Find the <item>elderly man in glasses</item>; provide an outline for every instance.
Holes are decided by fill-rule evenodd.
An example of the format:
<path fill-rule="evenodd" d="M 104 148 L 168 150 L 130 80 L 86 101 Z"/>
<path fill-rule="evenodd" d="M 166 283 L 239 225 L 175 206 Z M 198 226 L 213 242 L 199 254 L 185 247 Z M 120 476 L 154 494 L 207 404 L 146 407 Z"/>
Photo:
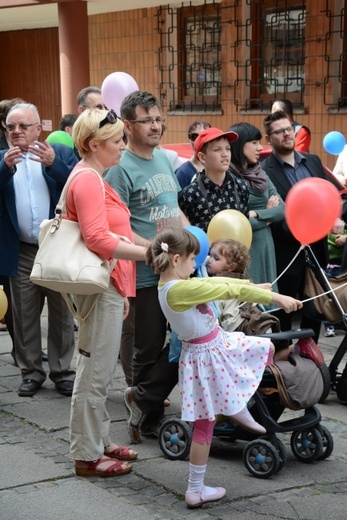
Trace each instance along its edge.
<path fill-rule="evenodd" d="M 160 101 L 150 92 L 137 91 L 124 98 L 121 108 L 121 115 L 127 137 L 127 146 L 122 155 L 119 166 L 113 166 L 106 172 L 105 179 L 119 194 L 130 210 L 132 227 L 137 244 L 147 246 L 155 235 L 167 226 L 180 226 L 189 224 L 178 206 L 179 185 L 166 154 L 157 148 L 162 132 L 162 126 L 166 119 L 162 118 Z M 124 324 L 121 357 L 123 367 L 129 387 L 125 393 L 125 401 L 130 414 L 128 429 L 132 442 L 140 442 L 142 434 L 151 434 L 155 432 L 163 413 L 164 401 L 178 381 L 178 373 L 177 364 L 168 362 L 168 348 L 163 348 L 165 343 L 167 328 L 166 320 L 159 305 L 157 288 L 158 278 L 151 267 L 142 262 L 137 262 L 136 285 L 136 296 L 130 303 L 130 315 Z M 146 417 L 143 421 L 142 411 Z M 125 336 L 128 341 L 124 342 Z"/>
<path fill-rule="evenodd" d="M 178 168 L 175 171 L 177 179 L 182 189 L 182 190 L 188 185 L 189 185 L 195 175 L 200 171 L 202 171 L 203 167 L 196 155 L 194 149 L 194 143 L 199 134 L 204 130 L 212 126 L 206 121 L 202 120 L 197 120 L 190 124 L 188 131 L 188 139 L 193 151 L 192 157 Z"/>
<path fill-rule="evenodd" d="M 63 299 L 59 293 L 43 289 L 30 282 L 30 275 L 38 247 L 39 226 L 43 219 L 52 218 L 63 187 L 77 159 L 72 149 L 62 144 L 50 144 L 46 142 L 40 142 L 41 124 L 37 108 L 33 104 L 19 103 L 12 107 L 6 118 L 6 127 L 12 147 L 0 152 L 0 275 L 10 276 L 16 351 L 16 359 L 22 375 L 22 382 L 18 391 L 19 396 L 33 396 L 42 385 L 46 378 L 46 372 L 42 366 L 41 351 L 41 331 L 40 318 L 43 298 L 47 297 L 48 309 L 48 352 L 49 376 L 59 393 L 70 396 L 72 392 L 75 373 L 70 368 L 74 347 L 74 334 L 72 317 Z"/>
<path fill-rule="evenodd" d="M 295 135 L 292 123 L 285 112 L 277 111 L 268 115 L 264 121 L 266 143 L 272 146 L 272 151 L 268 158 L 262 162 L 262 167 L 276 187 L 277 191 L 284 201 L 289 191 L 294 184 L 305 178 L 316 177 L 329 180 L 326 176 L 321 161 L 317 155 L 295 151 Z M 300 244 L 290 232 L 285 220 L 272 224 L 272 231 L 274 240 L 278 275 L 282 273 L 299 250 Z M 303 294 L 306 264 L 305 259 L 305 253 L 302 251 L 286 272 L 282 275 L 278 281 L 279 292 L 283 294 L 302 298 Z M 312 245 L 313 251 L 321 266 L 325 268 L 328 260 L 327 243 L 325 238 Z M 301 323 L 301 328 L 312 328 L 316 334 L 314 338 L 317 343 L 320 331 L 321 322 L 305 316 L 304 311 Z M 279 311 L 278 315 L 281 325 L 281 330 L 291 330 L 292 315 Z M 336 232 L 344 228 L 343 220 L 338 219 L 335 225 Z"/>

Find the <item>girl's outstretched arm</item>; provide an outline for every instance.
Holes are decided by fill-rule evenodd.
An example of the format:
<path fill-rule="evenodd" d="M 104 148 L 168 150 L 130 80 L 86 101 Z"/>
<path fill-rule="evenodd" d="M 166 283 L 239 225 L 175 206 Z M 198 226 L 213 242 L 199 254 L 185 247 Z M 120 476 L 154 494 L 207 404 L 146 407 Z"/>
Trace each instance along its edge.
<path fill-rule="evenodd" d="M 284 295 L 276 293 L 273 293 L 273 297 L 272 301 L 282 308 L 286 313 L 290 313 L 302 308 L 303 306 L 302 302 L 289 296 Z"/>

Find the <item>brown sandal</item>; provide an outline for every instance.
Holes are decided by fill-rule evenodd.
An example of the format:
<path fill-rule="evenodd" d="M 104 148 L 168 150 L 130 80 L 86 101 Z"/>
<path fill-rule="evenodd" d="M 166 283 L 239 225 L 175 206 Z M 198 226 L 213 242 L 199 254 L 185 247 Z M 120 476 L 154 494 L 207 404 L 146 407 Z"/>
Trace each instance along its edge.
<path fill-rule="evenodd" d="M 132 465 L 123 463 L 118 460 L 107 457 L 103 457 L 94 462 L 92 461 L 88 462 L 82 461 L 78 461 L 79 463 L 83 462 L 86 464 L 83 466 L 75 466 L 75 471 L 78 476 L 107 477 L 114 477 L 124 475 L 129 473 L 132 469 Z M 101 469 L 100 467 L 103 463 L 107 463 L 108 462 L 111 464 L 105 469 Z"/>
<path fill-rule="evenodd" d="M 120 461 L 131 461 L 136 460 L 138 456 L 137 452 L 130 449 L 126 446 L 118 446 L 118 447 L 114 449 L 111 451 L 107 451 L 106 447 L 104 453 L 107 457 L 114 459 L 118 459 Z"/>

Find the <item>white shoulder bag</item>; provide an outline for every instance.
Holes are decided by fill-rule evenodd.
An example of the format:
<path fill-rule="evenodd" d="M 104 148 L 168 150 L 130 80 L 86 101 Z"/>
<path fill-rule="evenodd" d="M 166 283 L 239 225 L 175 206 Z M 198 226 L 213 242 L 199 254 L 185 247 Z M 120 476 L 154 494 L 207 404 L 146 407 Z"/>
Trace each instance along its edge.
<path fill-rule="evenodd" d="M 70 175 L 64 187 L 55 210 L 55 217 L 49 220 L 45 220 L 40 224 L 39 246 L 30 277 L 31 281 L 36 284 L 61 293 L 72 311 L 76 315 L 75 309 L 71 308 L 71 300 L 67 295 L 97 295 L 107 290 L 110 283 L 110 275 L 117 261 L 116 259 L 110 262 L 87 248 L 80 231 L 79 223 L 66 219 L 66 197 L 69 186 L 73 178 L 84 170 L 94 171 L 100 180 L 104 189 L 103 181 L 95 170 L 84 168 Z"/>

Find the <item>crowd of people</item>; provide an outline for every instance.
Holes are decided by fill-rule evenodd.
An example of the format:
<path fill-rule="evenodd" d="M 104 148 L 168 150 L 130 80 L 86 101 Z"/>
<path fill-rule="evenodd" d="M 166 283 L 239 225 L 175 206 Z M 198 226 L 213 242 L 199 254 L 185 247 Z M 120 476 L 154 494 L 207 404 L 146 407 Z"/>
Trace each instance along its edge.
<path fill-rule="evenodd" d="M 10 301 L 5 321 L 13 342 L 12 354 L 23 378 L 17 395 L 32 398 L 48 377 L 43 362 L 48 361 L 48 374 L 58 392 L 71 398 L 70 445 L 76 475 L 110 477 L 128 474 L 139 453 L 110 439 L 107 400 L 119 355 L 127 384 L 124 394 L 130 442 L 141 443 L 142 437 L 157 435 L 165 415 L 163 411 L 172 390 L 179 382 L 182 404 L 182 418 L 194 424 L 186 501 L 189 508 L 224 497 L 225 488 L 204 486 L 204 478 L 216 416 L 222 413 L 246 429 L 261 434 L 266 430 L 248 413 L 247 404 L 260 382 L 265 366 L 290 354 L 291 346 L 275 350 L 269 339 L 253 337 L 255 333 L 291 329 L 293 314 L 302 308 L 306 259 L 302 251 L 287 271 L 286 267 L 301 246 L 289 230 L 284 217 L 285 196 L 296 182 L 309 177 L 326 178 L 320 158 L 308 152 L 311 131 L 293 120 L 293 110 L 288 100 L 276 100 L 264 121 L 265 140 L 273 152 L 261 163 L 262 132 L 250 123 L 237 123 L 224 132 L 203 120 L 194 121 L 188 128 L 188 139 L 192 147 L 192 158 L 175 169 L 178 161 L 159 146 L 166 127 L 160 100 L 150 92 L 136 91 L 124 98 L 119 115 L 105 107 L 99 87 L 86 87 L 77 97 L 77 114 L 63 115 L 59 128 L 71 134 L 76 149 L 40 140 L 41 122 L 37 107 L 18 98 L 1 102 L 0 201 L 0 280 Z M 68 176 L 71 180 L 67 194 L 67 218 L 78 222 L 87 247 L 106 259 L 117 259 L 109 289 L 99 297 L 73 295 L 74 304 L 89 316 L 78 324 L 76 374 L 70 366 L 75 349 L 74 320 L 61 294 L 30 283 L 30 274 L 38 248 L 39 225 L 52 215 Z M 204 279 L 194 276 L 200 243 L 184 226 L 193 225 L 206 231 L 213 216 L 225 209 L 238 210 L 249 219 L 253 233 L 250 250 L 235 240 L 220 240 L 212 243 Z M 48 307 L 47 360 L 42 355 L 40 317 L 45 300 Z M 177 335 L 182 347 L 179 364 L 170 362 L 169 329 Z M 311 245 L 322 268 L 328 264 L 327 239 Z M 321 324 L 302 313 L 301 326 L 314 329 L 317 341 Z M 258 303 L 268 309 L 282 308 L 267 316 L 250 303 Z M 331 232 L 343 235 L 344 221 L 338 218 Z"/>

